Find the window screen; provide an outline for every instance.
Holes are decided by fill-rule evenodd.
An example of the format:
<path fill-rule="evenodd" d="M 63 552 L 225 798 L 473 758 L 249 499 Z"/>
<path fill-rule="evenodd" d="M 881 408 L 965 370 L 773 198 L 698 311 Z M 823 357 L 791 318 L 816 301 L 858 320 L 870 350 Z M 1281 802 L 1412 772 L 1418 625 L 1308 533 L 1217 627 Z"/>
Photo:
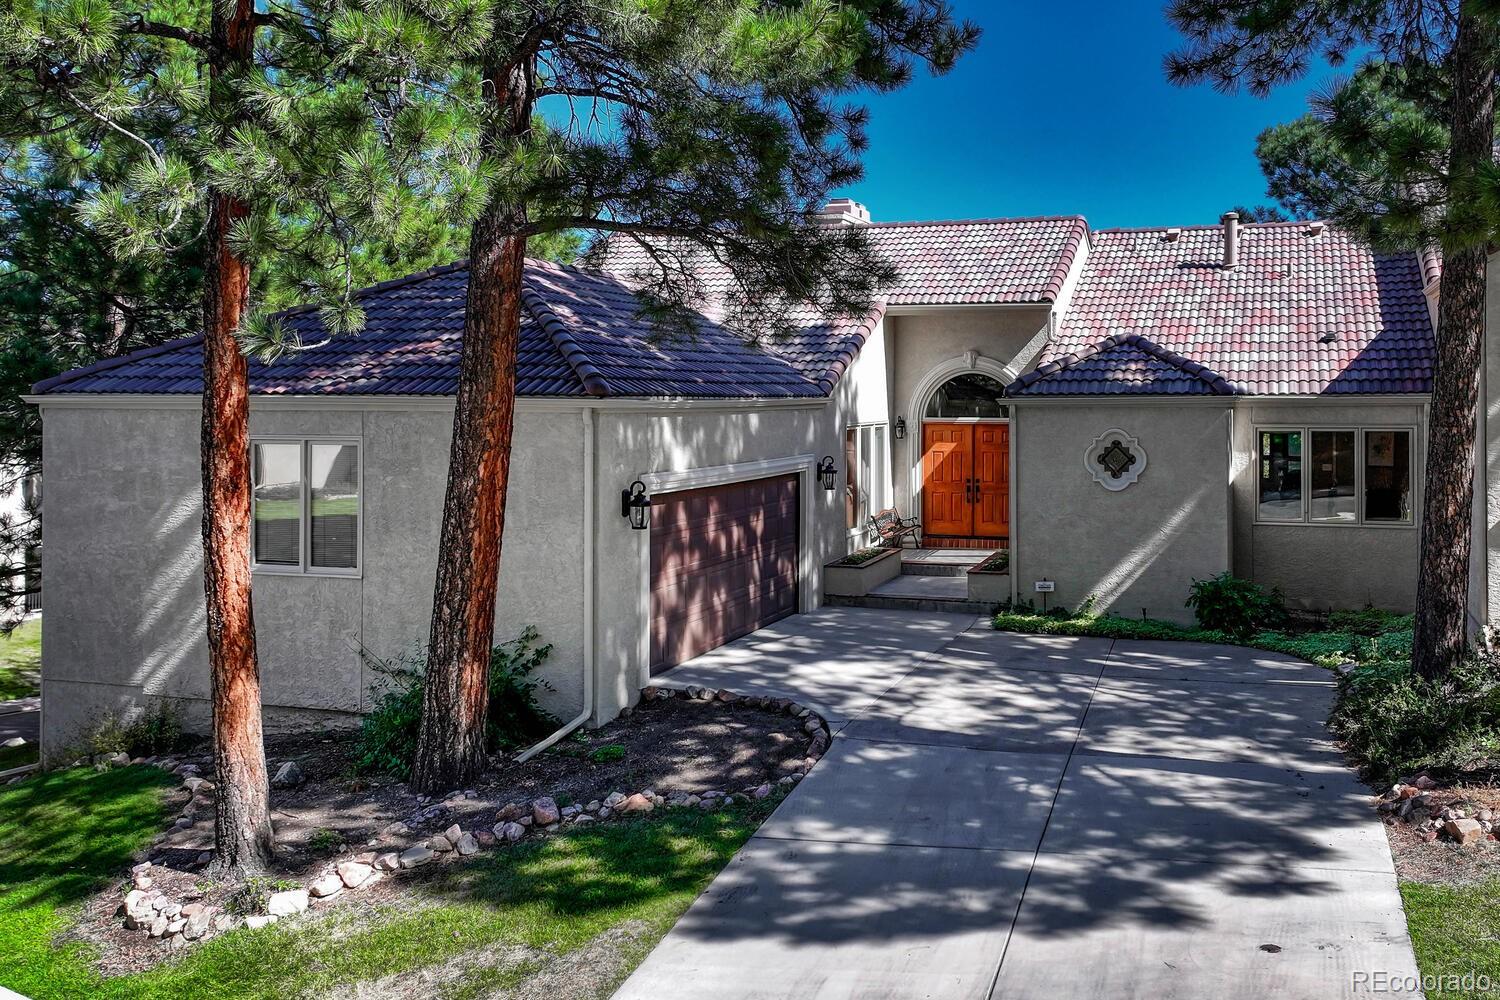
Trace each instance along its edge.
<path fill-rule="evenodd" d="M 1310 459 L 1310 511 L 1312 520 L 1353 523 L 1357 521 L 1356 492 L 1355 430 L 1313 430 L 1309 432 L 1311 450 Z"/>
<path fill-rule="evenodd" d="M 356 568 L 358 553 L 359 485 L 358 451 L 355 445 L 312 442 L 309 446 L 310 502 L 310 565 L 316 568 Z"/>
<path fill-rule="evenodd" d="M 254 561 L 266 565 L 300 566 L 301 512 L 302 497 L 301 480 L 301 445 L 297 443 L 277 443 L 256 443 L 253 447 Z"/>
<path fill-rule="evenodd" d="M 1261 431 L 1259 454 L 1259 517 L 1264 520 L 1301 520 L 1303 515 L 1302 498 L 1302 433 L 1298 431 Z"/>

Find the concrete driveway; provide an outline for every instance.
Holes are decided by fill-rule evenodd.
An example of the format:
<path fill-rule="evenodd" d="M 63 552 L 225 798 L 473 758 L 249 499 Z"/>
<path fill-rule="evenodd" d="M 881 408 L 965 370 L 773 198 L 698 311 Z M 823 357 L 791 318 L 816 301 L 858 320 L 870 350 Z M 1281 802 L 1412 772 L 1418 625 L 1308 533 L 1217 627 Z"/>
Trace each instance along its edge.
<path fill-rule="evenodd" d="M 1324 671 L 1287 657 L 1230 647 L 1009 635 L 971 618 L 859 609 L 826 609 L 784 622 L 671 671 L 660 680 L 790 696 L 825 711 L 838 733 L 828 754 L 736 856 L 615 996 L 629 1000 L 676 998 L 1184 998 L 1247 996 L 1318 1000 L 1359 995 L 1362 974 L 1416 975 L 1385 836 L 1360 786 L 1327 741 L 1323 725 L 1332 692 Z"/>

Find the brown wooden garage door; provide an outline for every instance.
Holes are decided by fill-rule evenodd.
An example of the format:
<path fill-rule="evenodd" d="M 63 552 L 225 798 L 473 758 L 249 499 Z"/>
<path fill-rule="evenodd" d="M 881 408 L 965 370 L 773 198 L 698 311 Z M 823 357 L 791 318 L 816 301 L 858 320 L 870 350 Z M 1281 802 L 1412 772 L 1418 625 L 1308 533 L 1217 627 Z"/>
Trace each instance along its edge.
<path fill-rule="evenodd" d="M 652 619 L 651 626 L 651 673 L 656 673 L 796 612 L 798 601 L 798 477 L 791 475 L 654 496 L 651 523 Z"/>

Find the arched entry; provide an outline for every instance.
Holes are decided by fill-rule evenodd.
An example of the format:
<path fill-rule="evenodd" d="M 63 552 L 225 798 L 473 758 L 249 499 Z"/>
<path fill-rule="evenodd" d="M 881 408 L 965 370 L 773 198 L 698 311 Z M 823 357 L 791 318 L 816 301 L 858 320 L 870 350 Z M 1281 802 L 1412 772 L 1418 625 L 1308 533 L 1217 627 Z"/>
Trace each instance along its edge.
<path fill-rule="evenodd" d="M 1004 383 L 989 374 L 971 369 L 951 375 L 933 388 L 922 406 L 920 475 L 923 530 L 931 545 L 962 544 L 1007 545 L 1010 532 L 1010 472 L 1009 409 L 1004 396 Z"/>

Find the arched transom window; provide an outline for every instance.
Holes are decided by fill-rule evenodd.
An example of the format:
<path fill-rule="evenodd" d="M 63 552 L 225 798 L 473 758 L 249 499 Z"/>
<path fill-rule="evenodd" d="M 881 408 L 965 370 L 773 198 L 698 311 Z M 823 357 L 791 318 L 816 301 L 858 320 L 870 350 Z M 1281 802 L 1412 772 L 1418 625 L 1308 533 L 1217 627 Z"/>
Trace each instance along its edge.
<path fill-rule="evenodd" d="M 1003 403 L 1003 386 L 999 381 L 986 375 L 971 372 L 958 375 L 941 385 L 928 400 L 924 415 L 928 419 L 973 418 L 997 418 L 1008 417 L 1008 406 Z"/>

